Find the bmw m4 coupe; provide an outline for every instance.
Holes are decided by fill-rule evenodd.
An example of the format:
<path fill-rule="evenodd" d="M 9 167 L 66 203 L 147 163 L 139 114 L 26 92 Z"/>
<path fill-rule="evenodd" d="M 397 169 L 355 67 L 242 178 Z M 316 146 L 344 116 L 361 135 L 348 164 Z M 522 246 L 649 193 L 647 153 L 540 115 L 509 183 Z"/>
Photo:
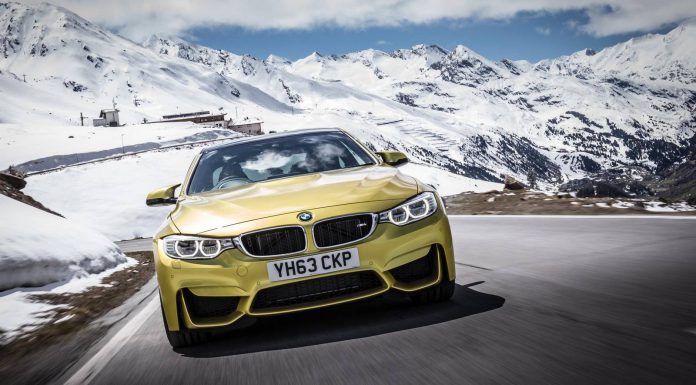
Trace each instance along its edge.
<path fill-rule="evenodd" d="M 150 193 L 146 202 L 150 206 L 175 205 L 153 239 L 154 256 L 166 334 L 172 346 L 177 347 L 199 342 L 205 331 L 233 325 L 245 317 L 261 317 L 331 306 L 382 294 L 390 290 L 404 293 L 419 303 L 443 301 L 453 296 L 455 275 L 452 239 L 442 200 L 432 187 L 400 172 L 397 167 L 407 162 L 406 156 L 398 152 L 373 152 L 341 129 L 316 129 L 243 138 L 221 145 L 204 149 L 195 157 L 182 184 L 169 186 Z"/>

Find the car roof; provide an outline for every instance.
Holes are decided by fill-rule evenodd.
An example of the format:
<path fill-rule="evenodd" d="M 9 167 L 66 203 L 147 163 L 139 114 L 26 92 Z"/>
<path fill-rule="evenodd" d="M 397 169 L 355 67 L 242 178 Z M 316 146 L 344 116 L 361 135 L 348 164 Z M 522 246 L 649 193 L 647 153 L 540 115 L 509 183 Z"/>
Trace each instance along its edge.
<path fill-rule="evenodd" d="M 231 141 L 221 144 L 205 148 L 201 150 L 201 154 L 227 147 L 234 144 L 256 142 L 274 138 L 295 136 L 304 134 L 330 132 L 345 132 L 339 128 L 313 128 L 311 129 L 304 129 L 268 134 L 253 136 L 248 136 L 232 139 Z"/>

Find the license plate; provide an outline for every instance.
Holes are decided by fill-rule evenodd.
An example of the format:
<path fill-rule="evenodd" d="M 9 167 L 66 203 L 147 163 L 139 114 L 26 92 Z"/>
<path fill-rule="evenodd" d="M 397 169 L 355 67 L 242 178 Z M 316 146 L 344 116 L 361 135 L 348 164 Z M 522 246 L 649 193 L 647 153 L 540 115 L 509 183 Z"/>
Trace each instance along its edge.
<path fill-rule="evenodd" d="M 270 281 L 274 282 L 315 275 L 344 270 L 361 266 L 357 248 L 343 250 L 332 251 L 314 255 L 271 262 L 267 263 L 267 268 Z"/>

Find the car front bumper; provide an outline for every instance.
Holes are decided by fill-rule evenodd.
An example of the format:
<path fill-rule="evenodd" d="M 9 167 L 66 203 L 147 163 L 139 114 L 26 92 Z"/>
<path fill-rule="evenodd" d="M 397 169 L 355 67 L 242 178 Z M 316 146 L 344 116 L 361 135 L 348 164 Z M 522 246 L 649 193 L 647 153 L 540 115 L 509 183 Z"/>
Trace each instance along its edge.
<path fill-rule="evenodd" d="M 420 221 L 403 226 L 384 223 L 378 224 L 371 235 L 358 243 L 318 250 L 309 239 L 306 252 L 279 258 L 255 258 L 247 256 L 240 249 L 231 249 L 210 260 L 179 260 L 168 257 L 164 252 L 161 233 L 154 240 L 154 251 L 157 275 L 164 312 L 169 330 L 216 328 L 229 326 L 245 316 L 265 316 L 300 311 L 344 303 L 378 295 L 392 289 L 406 293 L 413 292 L 435 285 L 443 280 L 454 280 L 455 274 L 452 240 L 447 217 L 441 208 L 436 213 Z M 270 282 L 266 264 L 272 260 L 291 258 L 354 247 L 358 249 L 361 266 L 347 270 L 277 282 Z M 306 301 L 299 295 L 297 301 L 281 306 L 260 306 L 261 301 L 270 294 L 276 296 L 288 291 L 309 293 L 321 289 L 326 295 L 304 297 L 312 300 Z M 383 203 L 361 204 L 354 207 L 328 208 L 312 210 L 316 218 L 327 218 L 352 212 L 378 211 Z M 407 270 L 423 266 L 426 261 L 431 261 L 429 274 L 411 280 Z M 297 212 L 273 218 L 273 224 L 297 224 Z M 249 228 L 271 227 L 268 218 L 243 225 Z M 231 229 L 225 229 L 205 235 L 218 236 L 228 235 Z M 302 223 L 309 237 L 313 222 Z M 202 305 L 206 316 L 199 316 Z"/>

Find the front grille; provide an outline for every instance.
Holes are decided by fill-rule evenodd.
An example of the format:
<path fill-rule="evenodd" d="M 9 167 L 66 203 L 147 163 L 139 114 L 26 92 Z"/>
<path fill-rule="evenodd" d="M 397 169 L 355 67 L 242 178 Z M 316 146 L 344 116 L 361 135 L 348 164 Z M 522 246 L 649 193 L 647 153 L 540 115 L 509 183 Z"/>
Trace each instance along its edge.
<path fill-rule="evenodd" d="M 303 251 L 306 247 L 306 243 L 305 234 L 301 227 L 293 226 L 260 231 L 244 235 L 241 238 L 242 245 L 247 253 L 254 256 L 270 256 L 288 254 Z"/>
<path fill-rule="evenodd" d="M 437 267 L 436 261 L 437 255 L 433 246 L 430 251 L 426 256 L 393 269 L 389 270 L 396 281 L 403 283 L 408 283 L 433 276 Z"/>
<path fill-rule="evenodd" d="M 326 220 L 316 223 L 313 229 L 313 234 L 315 241 L 317 247 L 329 247 L 353 242 L 369 236 L 373 228 L 373 223 L 374 217 L 370 214 L 362 214 L 357 215 Z"/>
<path fill-rule="evenodd" d="M 183 291 L 184 298 L 188 312 L 194 318 L 201 318 L 224 317 L 229 315 L 236 310 L 239 301 L 239 297 L 211 297 L 197 296 L 185 288 Z"/>
<path fill-rule="evenodd" d="M 324 300 L 346 297 L 381 287 L 383 283 L 373 271 L 362 271 L 339 275 L 319 278 L 263 289 L 257 293 L 252 306 L 255 310 L 303 305 Z"/>

